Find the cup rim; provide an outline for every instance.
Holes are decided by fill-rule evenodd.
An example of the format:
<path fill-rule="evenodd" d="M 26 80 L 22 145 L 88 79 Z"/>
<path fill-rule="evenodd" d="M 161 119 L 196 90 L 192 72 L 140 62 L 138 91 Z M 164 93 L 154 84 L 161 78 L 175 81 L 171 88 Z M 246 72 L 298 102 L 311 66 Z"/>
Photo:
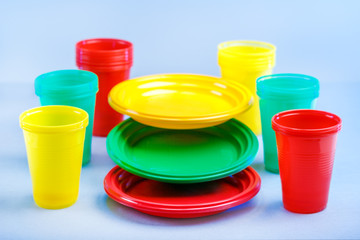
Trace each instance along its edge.
<path fill-rule="evenodd" d="M 73 95 L 74 97 L 78 97 L 83 95 L 87 95 L 92 93 L 96 94 L 99 90 L 98 85 L 98 76 L 94 73 L 86 70 L 68 69 L 64 70 L 59 70 L 53 71 L 39 75 L 35 80 L 35 92 L 37 96 L 52 94 L 57 95 Z M 63 82 L 60 84 L 54 84 L 55 78 L 60 79 L 59 82 L 64 81 L 70 77 L 75 79 L 81 79 L 81 82 L 69 84 L 64 84 Z"/>
<path fill-rule="evenodd" d="M 111 38 L 94 38 L 90 39 L 85 39 L 80 41 L 76 43 L 76 48 L 80 50 L 80 48 L 82 52 L 87 52 L 88 54 L 95 53 L 93 54 L 100 53 L 107 54 L 111 53 L 116 54 L 122 53 L 129 50 L 133 47 L 132 43 L 126 40 Z M 91 49 L 84 47 L 87 45 L 93 43 L 105 43 L 103 42 L 107 42 L 118 43 L 123 46 L 125 46 L 120 48 L 114 49 Z"/>
<path fill-rule="evenodd" d="M 71 106 L 59 105 L 47 105 L 49 106 L 44 106 L 32 108 L 25 111 L 19 116 L 20 123 L 20 127 L 24 130 L 31 132 L 51 133 L 55 133 L 71 131 L 79 130 L 88 126 L 89 119 L 89 115 L 85 110 L 75 107 Z M 25 121 L 27 117 L 33 114 L 37 114 L 45 111 L 51 113 L 63 111 L 66 112 L 72 112 L 81 116 L 81 120 L 75 121 L 72 123 L 54 126 L 36 124 Z"/>
<path fill-rule="evenodd" d="M 276 59 L 275 58 L 276 52 L 276 48 L 273 44 L 265 42 L 249 40 L 234 40 L 230 41 L 223 42 L 218 45 L 218 63 L 221 69 L 222 68 L 242 69 L 249 72 L 256 71 L 263 71 L 271 69 L 275 66 Z M 260 52 L 249 52 L 235 51 L 231 48 L 234 46 L 255 47 L 265 49 Z"/>
<path fill-rule="evenodd" d="M 298 109 L 294 110 L 290 110 L 281 112 L 274 115 L 272 119 L 272 127 L 275 132 L 281 132 L 286 134 L 297 135 L 320 135 L 338 133 L 341 129 L 342 121 L 340 117 L 332 113 L 324 111 L 311 109 Z M 323 117 L 323 119 L 331 120 L 335 123 L 328 127 L 314 128 L 308 128 L 290 127 L 279 123 L 279 119 L 295 115 L 300 116 L 309 116 L 311 115 L 316 116 Z"/>
<path fill-rule="evenodd" d="M 91 69 L 91 71 L 101 72 L 105 71 L 122 71 L 130 69 L 133 63 L 133 44 L 130 42 L 125 40 L 112 38 L 95 38 L 91 39 L 87 39 L 77 42 L 75 46 L 76 50 L 76 65 L 81 69 Z M 102 44 L 108 44 L 114 48 L 101 48 L 100 45 Z M 92 48 L 86 47 L 92 44 L 98 44 L 99 47 Z"/>
<path fill-rule="evenodd" d="M 315 98 L 319 97 L 319 92 L 320 86 L 319 81 L 317 78 L 307 75 L 303 74 L 291 73 L 281 73 L 279 74 L 274 74 L 266 75 L 259 77 L 256 81 L 256 91 L 257 95 L 261 98 L 283 99 L 294 98 Z M 287 87 L 280 87 L 274 86 L 270 83 L 273 83 L 278 80 L 280 81 L 283 80 L 291 82 L 297 81 L 296 82 L 302 81 L 303 86 L 291 88 Z"/>
<path fill-rule="evenodd" d="M 227 41 L 223 42 L 218 45 L 218 50 L 230 55 L 241 56 L 245 56 L 243 57 L 250 56 L 260 56 L 258 57 L 265 56 L 270 56 L 274 55 L 276 50 L 276 46 L 270 43 L 260 41 L 250 40 L 234 40 L 230 41 Z M 240 52 L 228 51 L 227 47 L 228 48 L 232 46 L 257 46 L 269 50 L 264 52 L 256 53 L 248 53 Z"/>

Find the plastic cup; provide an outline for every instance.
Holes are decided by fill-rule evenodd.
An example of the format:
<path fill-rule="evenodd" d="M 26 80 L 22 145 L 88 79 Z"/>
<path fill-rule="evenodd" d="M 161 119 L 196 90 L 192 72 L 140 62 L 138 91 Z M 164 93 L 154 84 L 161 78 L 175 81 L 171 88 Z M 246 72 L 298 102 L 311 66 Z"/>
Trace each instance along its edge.
<path fill-rule="evenodd" d="M 341 119 L 337 116 L 331 113 L 315 110 L 302 110 L 285 111 L 277 114 L 272 118 L 272 126 L 276 133 L 279 161 L 279 165 L 282 187 L 283 203 L 286 210 L 298 213 L 315 213 L 321 211 L 326 208 L 334 159 L 337 134 L 341 128 Z"/>
<path fill-rule="evenodd" d="M 36 78 L 35 83 L 35 92 L 40 98 L 40 102 L 42 106 L 51 105 L 66 105 L 81 108 L 87 112 L 89 116 L 89 124 L 86 130 L 83 159 L 83 165 L 89 164 L 91 157 L 91 149 L 95 104 L 96 94 L 98 91 L 98 77 L 93 72 L 78 70 L 60 70 L 43 74 Z"/>
<path fill-rule="evenodd" d="M 263 138 L 264 154 L 265 169 L 271 172 L 278 173 L 279 170 L 276 141 L 275 133 L 271 126 L 271 119 L 275 114 L 286 110 L 297 109 L 315 109 L 316 99 L 319 95 L 319 81 L 315 78 L 310 76 L 299 74 L 285 74 L 280 74 L 268 75 L 258 78 L 257 83 L 257 94 L 259 98 L 261 117 L 262 134 Z"/>
<path fill-rule="evenodd" d="M 93 134 L 96 136 L 107 136 L 111 129 L 123 120 L 123 116 L 111 108 L 108 102 L 108 93 L 118 83 L 128 79 L 133 59 L 133 44 L 127 41 L 118 39 L 89 39 L 81 41 L 76 44 L 76 63 L 79 69 L 87 70 L 96 73 L 99 78 L 99 92 L 96 99 L 94 129 Z"/>
<path fill-rule="evenodd" d="M 79 108 L 68 106 L 44 106 L 25 111 L 20 116 L 20 125 L 23 130 L 27 153 L 28 162 L 33 186 L 33 195 L 35 203 L 40 207 L 50 209 L 58 209 L 70 206 L 76 202 L 78 196 L 83 152 L 86 126 L 88 125 L 88 116 L 87 112 Z"/>
<path fill-rule="evenodd" d="M 249 110 L 236 117 L 237 119 L 245 124 L 257 135 L 261 135 L 261 126 L 259 104 L 256 94 L 256 79 L 261 76 L 272 74 L 272 69 L 275 65 L 275 53 L 276 49 L 274 45 L 268 43 L 255 41 L 229 41 L 220 44 L 218 47 L 218 61 L 221 71 L 222 78 L 235 80 L 246 86 L 252 93 L 254 97 L 254 104 Z"/>

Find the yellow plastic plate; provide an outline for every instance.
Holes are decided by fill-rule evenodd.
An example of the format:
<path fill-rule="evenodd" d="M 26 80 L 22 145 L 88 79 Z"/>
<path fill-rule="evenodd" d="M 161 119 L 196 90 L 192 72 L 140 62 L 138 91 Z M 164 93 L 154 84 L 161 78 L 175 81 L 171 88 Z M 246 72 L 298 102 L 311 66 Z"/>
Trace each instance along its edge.
<path fill-rule="evenodd" d="M 161 128 L 176 129 L 191 129 L 202 128 L 217 125 L 222 123 L 247 110 L 252 104 L 253 100 L 251 92 L 245 87 L 238 83 L 214 77 L 208 76 L 189 74 L 161 74 L 141 77 L 125 81 L 116 85 L 109 93 L 109 103 L 117 112 L 131 116 L 134 120 L 147 125 Z"/>

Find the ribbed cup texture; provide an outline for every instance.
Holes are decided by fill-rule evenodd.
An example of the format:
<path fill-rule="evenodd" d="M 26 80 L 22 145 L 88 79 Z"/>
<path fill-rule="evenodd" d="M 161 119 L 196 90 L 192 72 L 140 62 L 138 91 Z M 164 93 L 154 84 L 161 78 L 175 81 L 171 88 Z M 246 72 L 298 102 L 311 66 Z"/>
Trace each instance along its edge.
<path fill-rule="evenodd" d="M 301 213 L 312 213 L 321 211 L 326 207 L 327 203 L 330 183 L 334 160 L 336 140 L 337 134 L 328 134 L 321 136 L 295 136 L 277 132 L 276 136 L 278 148 L 278 154 L 280 174 L 282 186 L 284 207 L 289 211 Z"/>
<path fill-rule="evenodd" d="M 81 41 L 76 44 L 76 60 L 77 66 L 81 69 L 91 69 L 97 71 L 114 71 L 125 70 L 129 69 L 132 65 L 133 59 L 133 47 L 132 43 L 124 40 L 118 39 L 90 39 Z"/>
<path fill-rule="evenodd" d="M 221 68 L 228 67 L 243 68 L 249 71 L 264 71 L 268 69 L 272 69 L 275 65 L 275 55 L 276 47 L 271 44 L 263 42 L 242 40 L 236 41 L 229 41 L 219 44 L 218 49 L 218 63 Z"/>
<path fill-rule="evenodd" d="M 110 130 L 123 120 L 123 116 L 111 108 L 108 102 L 108 95 L 111 89 L 117 84 L 125 80 L 129 79 L 130 71 L 133 61 L 133 46 L 131 42 L 119 39 L 107 39 L 102 38 L 98 39 L 90 39 L 81 41 L 76 44 L 76 63 L 79 69 L 90 71 L 96 74 L 99 79 L 99 91 L 96 98 L 93 135 L 106 137 Z"/>

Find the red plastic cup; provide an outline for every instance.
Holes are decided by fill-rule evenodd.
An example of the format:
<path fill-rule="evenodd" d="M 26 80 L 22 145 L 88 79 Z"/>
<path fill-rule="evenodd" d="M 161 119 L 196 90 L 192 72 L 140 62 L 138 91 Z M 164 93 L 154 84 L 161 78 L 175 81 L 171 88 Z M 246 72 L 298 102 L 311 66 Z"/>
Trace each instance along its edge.
<path fill-rule="evenodd" d="M 95 109 L 94 124 L 93 135 L 98 136 L 107 136 L 111 129 L 123 120 L 123 116 L 111 108 L 108 102 L 108 93 L 115 85 L 129 78 L 131 68 L 133 60 L 133 47 L 132 43 L 124 40 L 116 39 L 90 39 L 81 41 L 76 44 L 76 63 L 79 69 L 90 71 L 98 75 L 99 81 L 99 91 L 97 95 Z"/>
<path fill-rule="evenodd" d="M 314 213 L 319 212 L 326 208 L 334 159 L 337 134 L 341 128 L 341 119 L 337 116 L 331 113 L 315 110 L 291 110 L 278 113 L 272 119 L 272 127 L 276 133 L 276 137 L 278 152 L 279 168 L 282 187 L 283 203 L 286 210 L 298 213 Z"/>

